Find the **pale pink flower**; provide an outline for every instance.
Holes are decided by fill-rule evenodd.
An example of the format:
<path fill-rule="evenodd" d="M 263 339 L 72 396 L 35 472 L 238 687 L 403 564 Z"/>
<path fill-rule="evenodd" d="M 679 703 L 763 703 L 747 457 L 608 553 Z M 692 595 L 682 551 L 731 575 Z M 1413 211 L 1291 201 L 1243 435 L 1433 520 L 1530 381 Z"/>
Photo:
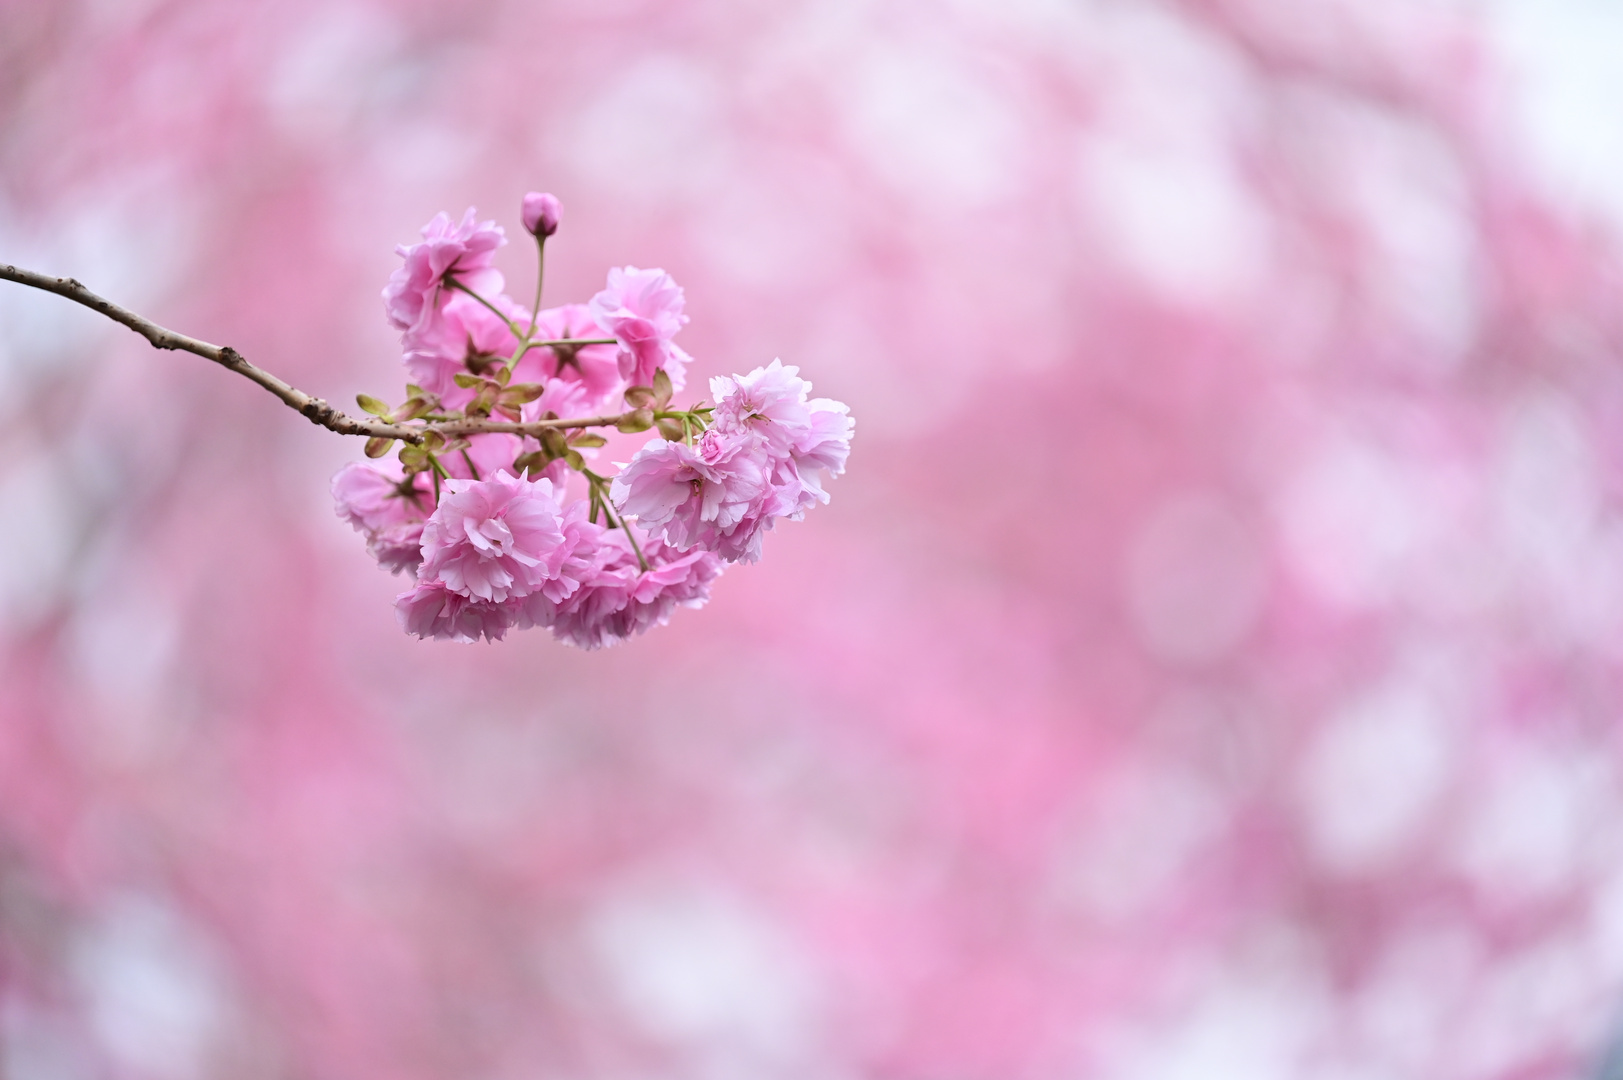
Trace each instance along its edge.
<path fill-rule="evenodd" d="M 574 595 L 561 604 L 548 604 L 533 596 L 523 603 L 532 624 L 548 626 L 557 639 L 590 650 L 617 643 L 666 623 L 677 606 L 698 608 L 708 601 L 710 584 L 721 572 L 724 564 L 714 553 L 698 549 L 682 554 L 652 535 L 638 540 L 650 569 L 643 571 L 622 529 L 602 531 L 593 566 Z"/>
<path fill-rule="evenodd" d="M 499 602 L 557 586 L 565 562 L 571 555 L 562 526 L 562 514 L 550 479 L 530 480 L 517 478 L 504 471 L 479 481 L 454 479 L 443 481 L 440 503 L 423 529 L 421 579 L 442 581 L 451 592 L 478 599 Z"/>
<path fill-rule="evenodd" d="M 821 472 L 843 473 L 854 425 L 846 405 L 828 398 L 809 399 L 810 383 L 798 377 L 798 368 L 775 361 L 746 375 L 712 378 L 710 386 L 717 403 L 712 417 L 715 429 L 732 434 L 750 434 L 761 442 L 772 462 L 768 471 L 773 485 L 793 507 L 780 515 L 798 520 L 811 506 L 829 499 L 822 486 Z"/>
<path fill-rule="evenodd" d="M 407 334 L 404 361 L 412 382 L 439 396 L 448 408 L 460 408 L 474 398 L 475 390 L 455 385 L 456 374 L 482 373 L 491 361 L 509 359 L 517 350 L 518 342 L 509 324 L 527 325 L 529 313 L 500 292 L 490 297 L 492 304 L 508 316 L 505 320 L 473 297 L 459 291 L 449 291 L 442 296 L 437 316 L 428 319 L 423 327 Z"/>
<path fill-rule="evenodd" d="M 503 276 L 492 266 L 495 250 L 505 242 L 503 230 L 492 221 L 475 223 L 475 209 L 469 208 L 460 224 L 454 226 L 443 211 L 422 228 L 422 242 L 396 247 L 406 263 L 394 271 L 383 293 L 388 319 L 410 339 L 426 332 L 434 318 L 446 275 L 453 273 L 461 284 L 490 298 L 503 290 Z"/>
<path fill-rule="evenodd" d="M 529 192 L 522 199 L 521 217 L 524 228 L 534 235 L 544 238 L 553 235 L 558 229 L 561 217 L 561 205 L 558 199 L 550 193 Z"/>
<path fill-rule="evenodd" d="M 606 287 L 588 302 L 591 314 L 603 331 L 615 337 L 620 342 L 619 372 L 629 385 L 651 386 L 656 369 L 664 368 L 675 389 L 683 388 L 688 355 L 670 341 L 686 322 L 683 291 L 663 269 L 644 270 L 629 266 L 610 269 Z"/>
<path fill-rule="evenodd" d="M 824 469 L 834 476 L 842 475 L 848 458 L 854 426 L 854 421 L 844 403 L 829 398 L 820 398 L 809 401 L 810 425 L 796 436 L 790 452 L 802 468 L 810 467 Z"/>
<path fill-rule="evenodd" d="M 716 552 L 728 561 L 758 560 L 763 535 L 780 518 L 799 519 L 812 505 L 829 500 L 820 483 L 820 470 L 843 471 L 853 425 L 843 404 L 827 399 L 807 400 L 811 385 L 798 377 L 798 370 L 775 361 L 746 375 L 712 379 L 711 387 L 716 399 L 712 425 L 693 446 L 656 439 L 645 445 L 614 480 L 610 492 L 620 510 L 636 517 L 640 525 L 683 550 L 696 546 Z"/>
<path fill-rule="evenodd" d="M 795 483 L 801 486 L 795 510 L 785 516 L 797 521 L 815 504 L 829 502 L 829 496 L 822 486 L 823 472 L 837 476 L 843 473 L 848 456 L 854 423 L 847 406 L 831 399 L 822 398 L 809 401 L 810 424 L 796 435 L 789 449 L 789 460 L 779 465 L 774 475 L 782 486 Z"/>
<path fill-rule="evenodd" d="M 546 382 L 554 379 L 579 384 L 586 391 L 587 411 L 593 413 L 613 409 L 626 385 L 620 373 L 619 352 L 616 345 L 603 345 L 551 347 L 530 350 L 515 368 L 514 382 Z M 534 337 L 541 340 L 583 339 L 600 338 L 606 332 L 597 323 L 587 305 L 571 304 L 541 311 L 537 317 Z"/>
<path fill-rule="evenodd" d="M 395 573 L 405 570 L 414 571 L 421 560 L 420 542 L 425 520 L 433 509 L 433 494 L 425 477 L 414 477 L 415 490 L 402 483 L 404 474 L 395 462 L 376 465 L 349 463 L 333 477 L 331 488 L 339 515 L 365 536 L 368 551 L 383 568 Z"/>
<path fill-rule="evenodd" d="M 770 445 L 776 452 L 787 453 L 796 441 L 812 424 L 807 399 L 811 384 L 798 377 L 798 367 L 782 365 L 776 358 L 768 366 L 756 368 L 746 375 L 713 377 L 710 381 L 710 389 L 715 402 L 713 422 L 716 429 L 728 434 L 753 433 Z"/>
<path fill-rule="evenodd" d="M 683 551 L 696 546 L 718 553 L 727 561 L 758 560 L 762 533 L 770 529 L 775 518 L 794 512 L 801 488 L 776 484 L 773 475 L 778 462 L 764 442 L 750 433 L 727 434 L 711 428 L 693 446 L 654 438 L 644 445 L 611 483 L 611 498 L 621 512 L 635 516 L 640 527 Z"/>
<path fill-rule="evenodd" d="M 585 583 L 594 580 L 605 563 L 613 553 L 602 548 L 605 526 L 588 521 L 589 505 L 584 499 L 569 503 L 559 521 L 564 540 L 561 546 L 568 554 L 560 565 L 558 575 L 547 586 L 515 601 L 520 627 L 551 626 L 560 611 L 575 601 Z"/>
<path fill-rule="evenodd" d="M 406 632 L 425 639 L 434 638 L 468 642 L 501 640 L 515 623 L 517 614 L 514 602 L 502 603 L 471 598 L 450 590 L 442 580 L 420 581 L 411 589 L 397 597 L 395 603 L 398 621 Z"/>

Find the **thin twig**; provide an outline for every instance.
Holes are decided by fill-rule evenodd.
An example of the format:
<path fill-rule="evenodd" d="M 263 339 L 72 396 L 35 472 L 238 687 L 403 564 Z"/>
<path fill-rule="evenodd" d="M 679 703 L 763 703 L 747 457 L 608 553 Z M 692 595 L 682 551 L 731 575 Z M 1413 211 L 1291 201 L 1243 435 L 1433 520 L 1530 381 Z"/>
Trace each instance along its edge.
<path fill-rule="evenodd" d="M 75 279 L 54 277 L 0 263 L 0 278 L 63 296 L 137 332 L 158 349 L 187 351 L 216 363 L 256 383 L 314 423 L 342 435 L 391 438 L 419 445 L 430 431 L 448 437 L 490 433 L 504 433 L 538 436 L 543 430 L 615 426 L 628 414 L 536 421 L 527 423 L 470 419 L 406 426 L 381 420 L 352 417 L 245 360 L 233 347 L 216 345 L 169 330 L 95 294 Z"/>
<path fill-rule="evenodd" d="M 580 418 L 569 418 L 519 422 L 486 420 L 478 419 L 442 421 L 428 425 L 427 429 L 448 437 L 490 433 L 507 433 L 537 437 L 546 429 L 570 429 L 615 426 L 632 414 L 626 413 Z"/>

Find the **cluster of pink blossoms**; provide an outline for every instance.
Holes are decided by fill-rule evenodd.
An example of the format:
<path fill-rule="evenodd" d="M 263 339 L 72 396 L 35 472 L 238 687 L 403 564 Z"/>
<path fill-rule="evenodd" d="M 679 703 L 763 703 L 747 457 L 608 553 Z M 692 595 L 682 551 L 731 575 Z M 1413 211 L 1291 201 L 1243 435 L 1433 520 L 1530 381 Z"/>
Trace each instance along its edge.
<path fill-rule="evenodd" d="M 531 311 L 509 298 L 493 259 L 506 237 L 494 222 L 477 222 L 471 208 L 457 226 L 443 213 L 424 227 L 422 242 L 397 248 L 404 261 L 383 292 L 388 319 L 400 332 L 410 384 L 399 407 L 360 395 L 363 409 L 422 436 L 420 441 L 401 441 L 395 462 L 346 465 L 332 481 L 339 514 L 365 536 L 369 551 L 382 567 L 416 580 L 395 602 L 403 628 L 420 637 L 499 640 L 512 628 L 547 627 L 557 639 L 591 649 L 623 640 L 667 621 L 676 606 L 699 607 L 726 562 L 758 560 L 763 536 L 780 517 L 795 520 L 827 497 L 822 478 L 843 473 L 854 423 L 845 405 L 810 395 L 810 385 L 781 362 L 709 383 L 715 403 L 674 410 L 671 397 L 684 387 L 690 358 L 672 339 L 686 322 L 683 291 L 662 269 L 612 268 L 605 288 L 587 303 Z M 657 433 L 612 477 L 589 465 L 606 441 L 594 428 Z M 561 207 L 552 195 L 531 192 L 523 202 L 523 221 L 541 253 L 558 226 Z M 367 456 L 381 459 L 396 443 L 378 436 L 368 441 Z"/>

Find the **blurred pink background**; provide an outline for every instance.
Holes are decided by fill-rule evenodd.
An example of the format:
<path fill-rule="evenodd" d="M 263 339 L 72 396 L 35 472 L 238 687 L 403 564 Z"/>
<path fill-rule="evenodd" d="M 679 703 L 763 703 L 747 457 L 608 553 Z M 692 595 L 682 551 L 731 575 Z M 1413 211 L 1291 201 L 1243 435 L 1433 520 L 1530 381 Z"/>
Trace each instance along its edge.
<path fill-rule="evenodd" d="M 523 192 L 554 190 L 566 208 L 547 268 L 551 303 L 588 298 L 611 265 L 664 266 L 687 290 L 697 377 L 784 359 L 858 417 L 854 456 L 828 507 L 769 536 L 763 563 L 729 572 L 710 606 L 627 646 L 586 655 L 529 632 L 492 647 L 416 642 L 395 627 L 390 579 L 330 508 L 328 477 L 361 446 L 314 428 L 256 388 L 192 356 L 167 354 L 58 297 L 0 284 L 0 1074 L 8 1080 L 367 1078 L 635 1080 L 1505 1080 L 1600 1076 L 1623 1001 L 1623 336 L 1617 230 L 1623 216 L 1623 13 L 1597 1 L 1291 0 L 732 0 L 431 3 L 415 0 L 0 0 L 0 261 L 65 275 L 342 403 L 404 382 L 378 291 L 424 220 L 472 204 L 515 232 Z M 524 244 L 501 262 L 520 298 L 533 280 Z"/>

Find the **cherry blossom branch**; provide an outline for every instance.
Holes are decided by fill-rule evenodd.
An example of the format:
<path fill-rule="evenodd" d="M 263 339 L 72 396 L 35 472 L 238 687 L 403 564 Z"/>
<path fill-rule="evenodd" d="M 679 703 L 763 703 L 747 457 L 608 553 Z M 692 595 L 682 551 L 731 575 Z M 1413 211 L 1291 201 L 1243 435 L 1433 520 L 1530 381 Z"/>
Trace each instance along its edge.
<path fill-rule="evenodd" d="M 216 345 L 169 330 L 94 293 L 75 279 L 50 276 L 0 263 L 0 278 L 63 296 L 137 332 L 157 349 L 186 351 L 209 360 L 256 383 L 314 423 L 338 434 L 393 439 L 420 445 L 430 431 L 448 437 L 490 433 L 504 433 L 537 436 L 544 430 L 616 426 L 636 413 L 534 421 L 526 423 L 480 419 L 455 420 L 408 426 L 380 420 L 352 417 L 247 361 L 233 347 Z"/>
<path fill-rule="evenodd" d="M 308 394 L 250 363 L 231 347 L 215 345 L 165 328 L 97 295 L 73 278 L 54 277 L 0 263 L 0 278 L 53 293 L 78 303 L 140 334 L 155 348 L 189 352 L 214 362 L 256 383 L 314 423 L 340 434 L 392 438 L 417 443 L 423 439 L 421 431 L 382 421 L 351 417 L 321 399 Z"/>

